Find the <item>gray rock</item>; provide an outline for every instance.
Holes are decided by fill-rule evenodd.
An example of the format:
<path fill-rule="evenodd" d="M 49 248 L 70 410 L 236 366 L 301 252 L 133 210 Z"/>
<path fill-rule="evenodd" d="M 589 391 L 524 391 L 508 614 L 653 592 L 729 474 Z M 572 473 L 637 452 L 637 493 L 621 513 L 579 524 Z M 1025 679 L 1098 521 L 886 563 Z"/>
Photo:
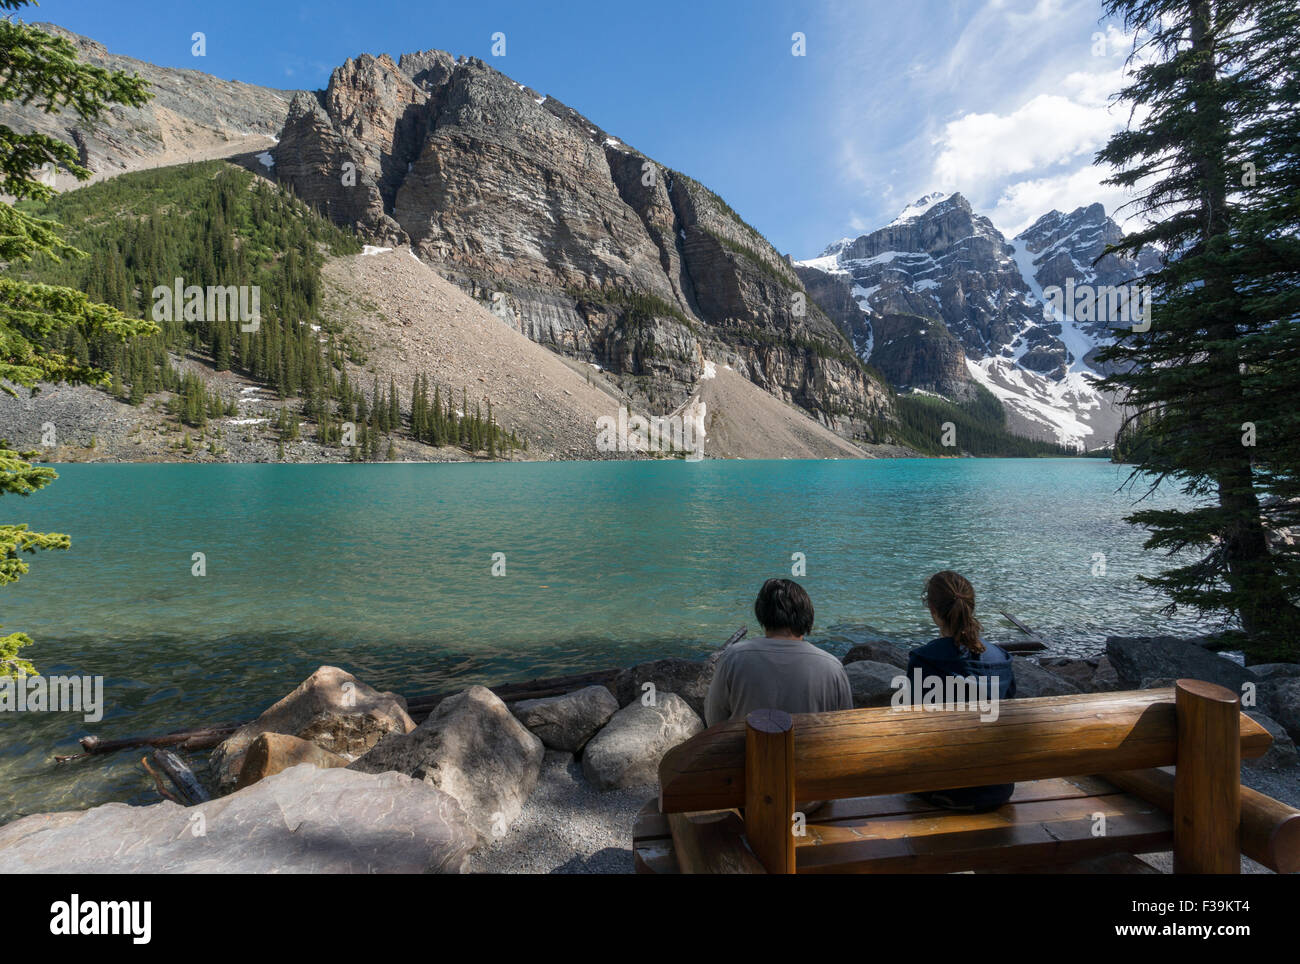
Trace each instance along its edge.
<path fill-rule="evenodd" d="M 1032 698 L 1076 694 L 1084 691 L 1076 683 L 1031 660 L 1013 655 L 1013 667 L 1016 683 L 1016 698 Z"/>
<path fill-rule="evenodd" d="M 854 645 L 843 658 L 842 662 L 847 666 L 854 662 L 866 660 L 882 663 L 905 669 L 908 664 L 909 648 L 889 641 L 880 640 Z"/>
<path fill-rule="evenodd" d="M 1097 660 L 1057 657 L 1059 658 L 1040 659 L 1039 663 L 1040 667 L 1075 684 L 1082 691 L 1089 691 L 1098 665 Z"/>
<path fill-rule="evenodd" d="M 658 764 L 667 751 L 705 728 L 701 718 L 683 698 L 658 689 L 655 704 L 648 707 L 638 700 L 619 710 L 588 743 L 583 754 L 583 771 L 588 781 L 599 790 L 611 790 L 658 783 Z"/>
<path fill-rule="evenodd" d="M 1300 678 L 1300 664 L 1292 663 L 1268 663 L 1251 665 L 1246 667 L 1261 680 L 1268 680 L 1288 678 Z"/>
<path fill-rule="evenodd" d="M 292 692 L 265 711 L 253 722 L 239 729 L 213 751 L 211 761 L 219 792 L 227 792 L 236 786 L 248 748 L 257 736 L 266 732 L 279 733 L 297 737 L 350 760 L 361 756 L 388 734 L 409 732 L 416 727 L 406 711 L 405 699 L 394 694 L 379 692 L 337 667 L 321 666 Z"/>
<path fill-rule="evenodd" d="M 1163 677 L 1147 677 L 1140 682 L 1139 689 L 1165 688 L 1171 688 L 1175 686 L 1177 680 L 1173 678 Z"/>
<path fill-rule="evenodd" d="M 611 688 L 621 707 L 625 707 L 642 698 L 644 684 L 651 681 L 658 693 L 669 692 L 681 697 L 698 716 L 704 717 L 706 698 L 716 665 L 716 659 L 694 660 L 679 658 L 667 658 L 639 664 L 623 671 L 614 680 Z"/>
<path fill-rule="evenodd" d="M 1243 683 L 1259 681 L 1254 673 L 1237 663 L 1188 641 L 1170 637 L 1109 637 L 1107 641 L 1107 654 L 1123 687 L 1137 687 L 1145 679 L 1163 678 L 1174 679 L 1184 678 L 1197 679 L 1217 684 L 1240 694 Z"/>
<path fill-rule="evenodd" d="M 1276 769 L 1294 766 L 1300 761 L 1295 743 L 1284 727 L 1275 720 L 1260 712 L 1248 710 L 1246 714 L 1270 732 L 1274 740 L 1265 754 L 1259 757 L 1241 761 L 1247 766 L 1257 769 Z"/>
<path fill-rule="evenodd" d="M 870 660 L 856 660 L 845 666 L 853 696 L 853 704 L 855 708 L 889 706 L 898 690 L 891 682 L 897 677 L 905 675 L 904 670 L 895 664 Z"/>
<path fill-rule="evenodd" d="M 410 733 L 388 735 L 364 756 L 350 765 L 349 769 L 369 773 L 396 771 L 422 780 L 452 796 L 460 803 L 477 835 L 485 840 L 504 831 L 518 816 L 537 782 L 545 750 L 542 741 L 517 720 L 502 700 L 483 686 L 475 686 L 441 701 L 428 718 Z"/>
<path fill-rule="evenodd" d="M 1294 741 L 1300 741 L 1300 678 L 1276 678 L 1260 687 L 1261 707 L 1284 728 Z"/>
<path fill-rule="evenodd" d="M 1108 656 L 1102 654 L 1097 661 L 1097 666 L 1092 678 L 1090 689 L 1095 692 L 1103 692 L 1120 690 L 1121 686 L 1118 675 Z"/>
<path fill-rule="evenodd" d="M 84 811 L 29 815 L 0 828 L 0 873 L 124 874 L 129 873 L 309 873 L 313 874 L 463 872 L 476 839 L 457 801 L 435 788 L 396 773 L 370 775 L 303 764 L 278 773 L 234 794 L 188 808 L 166 801 L 141 808 L 115 802 Z"/>
<path fill-rule="evenodd" d="M 619 708 L 618 702 L 606 686 L 594 685 L 561 696 L 515 702 L 510 708 L 513 714 L 550 749 L 577 753 Z"/>

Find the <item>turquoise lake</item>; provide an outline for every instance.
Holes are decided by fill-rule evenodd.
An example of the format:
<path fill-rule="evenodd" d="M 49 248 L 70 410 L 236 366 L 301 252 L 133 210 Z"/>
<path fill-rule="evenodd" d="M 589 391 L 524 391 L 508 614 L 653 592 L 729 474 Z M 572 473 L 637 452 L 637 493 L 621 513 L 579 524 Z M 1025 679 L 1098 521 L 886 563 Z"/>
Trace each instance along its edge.
<path fill-rule="evenodd" d="M 1122 521 L 1144 489 L 1118 491 L 1129 470 L 1098 460 L 951 460 L 328 465 L 70 465 L 58 467 L 59 481 L 30 499 L 5 498 L 2 517 L 73 536 L 72 551 L 40 554 L 22 582 L 0 591 L 0 624 L 37 639 L 24 653 L 44 673 L 104 676 L 106 710 L 101 723 L 89 725 L 73 714 L 0 714 L 0 823 L 21 814 L 122 800 L 144 804 L 158 799 L 135 750 L 56 767 L 50 756 L 77 751 L 76 738 L 90 732 L 110 738 L 254 717 L 324 662 L 342 666 L 375 687 L 414 696 L 450 688 L 615 666 L 664 655 L 703 656 L 743 624 L 755 632 L 751 600 L 764 577 L 791 574 L 792 554 L 802 553 L 817 618 L 813 639 L 838 654 L 873 632 L 916 643 L 934 635 L 919 599 L 925 577 L 940 568 L 957 568 L 975 583 L 988 638 L 1019 636 L 995 611 L 1004 607 L 1040 632 L 1063 655 L 1101 652 L 1106 635 L 1191 632 L 1211 628 L 1186 617 L 1161 616 L 1162 601 L 1134 577 L 1159 571 L 1163 558 L 1140 548 L 1145 534 Z M 194 553 L 205 554 L 206 576 L 192 575 Z M 505 575 L 493 576 L 494 553 L 504 553 Z M 1173 492 L 1144 504 L 1182 502 Z"/>

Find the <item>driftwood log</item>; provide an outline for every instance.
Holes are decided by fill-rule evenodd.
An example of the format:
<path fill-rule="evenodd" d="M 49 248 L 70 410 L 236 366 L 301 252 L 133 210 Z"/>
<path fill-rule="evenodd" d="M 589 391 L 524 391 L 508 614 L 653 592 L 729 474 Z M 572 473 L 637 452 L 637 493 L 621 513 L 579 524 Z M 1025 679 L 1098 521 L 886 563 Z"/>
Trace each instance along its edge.
<path fill-rule="evenodd" d="M 107 740 L 91 735 L 80 738 L 83 753 L 55 757 L 55 762 L 66 763 L 144 746 L 190 751 L 212 749 L 241 727 L 253 721 L 226 723 L 179 731 L 159 736 L 140 736 Z M 560 677 L 540 678 L 488 688 L 505 703 L 562 695 L 588 686 L 610 684 L 624 668 L 616 668 L 584 672 Z M 424 721 L 442 700 L 461 691 L 457 689 L 408 699 L 407 712 L 417 724 Z M 741 628 L 725 642 L 723 649 L 745 636 L 747 629 Z M 155 758 L 154 764 L 160 766 L 159 761 Z"/>
<path fill-rule="evenodd" d="M 191 805 L 208 801 L 210 797 L 209 793 L 205 790 L 188 764 L 176 753 L 168 749 L 155 749 L 151 755 L 154 765 L 165 774 L 176 788 L 182 802 Z"/>
<path fill-rule="evenodd" d="M 1003 610 L 998 611 L 1019 630 L 1029 638 L 1023 641 L 1016 642 L 1000 643 L 1000 647 L 1009 653 L 1018 653 L 1041 652 L 1048 648 L 1045 642 L 1031 629 L 1024 623 L 1009 613 Z"/>

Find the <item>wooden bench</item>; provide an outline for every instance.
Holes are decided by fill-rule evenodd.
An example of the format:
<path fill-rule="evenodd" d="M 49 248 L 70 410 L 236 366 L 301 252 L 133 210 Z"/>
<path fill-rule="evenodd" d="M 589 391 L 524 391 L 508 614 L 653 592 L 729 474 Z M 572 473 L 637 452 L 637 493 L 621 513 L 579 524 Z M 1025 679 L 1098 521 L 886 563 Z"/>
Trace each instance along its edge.
<path fill-rule="evenodd" d="M 998 720 L 981 722 L 979 711 L 889 707 L 792 716 L 778 711 L 759 711 L 745 721 L 716 725 L 669 751 L 660 764 L 660 796 L 637 815 L 633 850 L 638 873 L 870 873 L 987 871 L 1152 872 L 1132 855 L 1173 850 L 1176 873 L 1237 873 L 1242 852 L 1283 874 L 1300 869 L 1300 811 L 1239 786 L 1240 759 L 1265 753 L 1272 737 L 1241 712 L 1235 693 L 1202 681 L 1182 680 L 1169 689 L 1015 700 L 1000 703 Z M 942 810 L 911 793 L 1010 782 L 1018 784 L 1011 801 L 994 811 L 978 814 Z M 797 814 L 796 799 L 829 801 L 809 815 Z"/>

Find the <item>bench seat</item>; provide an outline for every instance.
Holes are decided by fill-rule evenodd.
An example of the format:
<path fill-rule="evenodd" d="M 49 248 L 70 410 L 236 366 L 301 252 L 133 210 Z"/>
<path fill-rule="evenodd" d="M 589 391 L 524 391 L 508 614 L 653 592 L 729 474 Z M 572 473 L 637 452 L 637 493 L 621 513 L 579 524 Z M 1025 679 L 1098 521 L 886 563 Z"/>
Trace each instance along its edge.
<path fill-rule="evenodd" d="M 1018 784 L 1012 800 L 996 810 L 978 815 L 940 809 L 909 793 L 831 800 L 808 818 L 805 835 L 796 839 L 796 860 L 798 873 L 943 873 L 969 871 L 1102 872 L 1151 873 L 1155 869 L 1129 855 L 1167 851 L 1173 844 L 1172 821 L 1162 809 L 1095 776 L 1045 779 Z M 657 800 L 650 800 L 638 815 L 634 826 L 634 860 L 637 873 L 763 873 L 763 868 L 743 841 L 743 823 L 735 811 L 720 811 L 703 818 L 659 813 Z M 1105 814 L 1105 834 L 1094 834 L 1097 813 Z"/>

